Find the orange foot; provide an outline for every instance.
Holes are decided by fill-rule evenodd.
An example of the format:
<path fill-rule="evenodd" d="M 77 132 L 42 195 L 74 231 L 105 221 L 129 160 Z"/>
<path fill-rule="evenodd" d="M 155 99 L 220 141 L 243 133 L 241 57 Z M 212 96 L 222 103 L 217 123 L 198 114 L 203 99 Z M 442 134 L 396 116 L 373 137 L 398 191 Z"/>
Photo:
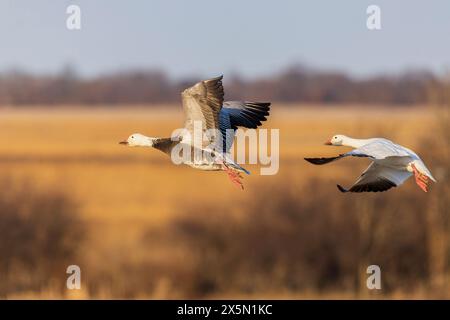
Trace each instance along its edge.
<path fill-rule="evenodd" d="M 425 175 L 419 172 L 413 163 L 411 166 L 413 170 L 415 176 L 415 180 L 417 184 L 424 192 L 428 192 L 428 188 L 429 178 Z"/>
<path fill-rule="evenodd" d="M 243 178 L 240 174 L 240 173 L 234 170 L 229 168 L 227 165 L 223 164 L 222 163 L 222 168 L 228 175 L 228 176 L 232 182 L 234 184 L 239 187 L 243 190 L 244 188 L 243 184 L 241 180 Z"/>

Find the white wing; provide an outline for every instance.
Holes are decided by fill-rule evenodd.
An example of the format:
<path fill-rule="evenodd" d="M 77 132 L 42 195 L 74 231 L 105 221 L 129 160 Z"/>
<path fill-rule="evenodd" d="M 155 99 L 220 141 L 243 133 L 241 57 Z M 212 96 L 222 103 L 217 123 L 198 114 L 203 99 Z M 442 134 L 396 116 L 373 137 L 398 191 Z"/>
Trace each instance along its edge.
<path fill-rule="evenodd" d="M 361 175 L 355 183 L 348 189 L 343 188 L 342 186 L 338 185 L 339 190 L 343 192 L 381 192 L 400 185 L 404 183 L 412 174 L 410 172 L 398 170 L 373 162 L 369 166 Z"/>
<path fill-rule="evenodd" d="M 377 138 L 367 144 L 348 152 L 348 155 L 357 156 L 365 156 L 370 157 L 374 159 L 380 160 L 385 159 L 389 157 L 410 157 L 414 159 L 418 157 L 416 154 L 410 150 L 394 143 L 386 139 Z"/>

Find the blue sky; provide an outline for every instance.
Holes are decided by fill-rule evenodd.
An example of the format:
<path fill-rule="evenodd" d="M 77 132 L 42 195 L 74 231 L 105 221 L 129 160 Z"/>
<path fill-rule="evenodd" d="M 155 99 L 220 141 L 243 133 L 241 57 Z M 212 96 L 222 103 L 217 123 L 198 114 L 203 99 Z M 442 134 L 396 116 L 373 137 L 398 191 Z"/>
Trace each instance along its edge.
<path fill-rule="evenodd" d="M 34 72 L 57 72 L 65 65 L 72 64 L 83 75 L 90 76 L 108 72 L 133 68 L 159 69 L 167 71 L 173 77 L 192 75 L 207 76 L 237 72 L 247 77 L 255 77 L 276 72 L 292 63 L 302 63 L 308 66 L 325 69 L 330 68 L 349 72 L 357 76 L 388 72 L 395 73 L 408 68 L 428 68 L 439 72 L 450 66 L 450 0 L 423 1 L 389 0 L 304 1 L 294 0 L 267 1 L 261 0 L 229 0 L 225 1 L 199 0 L 134 0 L 130 1 L 110 0 L 0 0 L 0 71 L 18 68 Z M 71 4 L 80 5 L 82 13 L 82 28 L 79 32 L 66 30 L 66 7 Z M 378 4 L 381 8 L 382 31 L 369 31 L 366 27 L 366 9 L 369 4 Z"/>

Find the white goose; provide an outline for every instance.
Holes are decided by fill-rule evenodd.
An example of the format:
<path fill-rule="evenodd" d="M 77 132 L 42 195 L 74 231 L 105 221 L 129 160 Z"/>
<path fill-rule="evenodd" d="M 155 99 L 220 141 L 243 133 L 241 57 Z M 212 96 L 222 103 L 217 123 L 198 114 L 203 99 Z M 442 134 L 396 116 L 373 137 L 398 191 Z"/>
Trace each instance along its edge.
<path fill-rule="evenodd" d="M 382 138 L 360 139 L 351 138 L 344 135 L 336 135 L 324 144 L 328 145 L 341 146 L 347 146 L 355 149 L 336 157 L 326 158 L 304 158 L 309 162 L 318 165 L 325 164 L 348 156 L 363 157 L 368 157 L 373 161 L 353 185 L 348 190 L 339 185 L 336 185 L 341 192 L 381 192 L 400 185 L 405 182 L 408 178 L 414 174 L 416 182 L 423 191 L 427 193 L 429 180 L 436 181 L 428 169 L 420 158 L 416 153 L 409 149 Z"/>

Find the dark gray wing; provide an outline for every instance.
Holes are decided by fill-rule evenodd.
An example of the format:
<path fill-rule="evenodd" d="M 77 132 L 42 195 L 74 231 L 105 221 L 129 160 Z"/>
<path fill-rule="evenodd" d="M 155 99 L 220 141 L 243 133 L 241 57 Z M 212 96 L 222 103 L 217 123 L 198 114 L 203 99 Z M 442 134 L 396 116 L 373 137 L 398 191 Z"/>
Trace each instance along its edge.
<path fill-rule="evenodd" d="M 230 117 L 231 125 L 231 129 L 237 129 L 237 127 L 256 128 L 261 125 L 261 122 L 266 121 L 270 111 L 270 107 L 271 103 L 265 102 L 250 102 L 232 101 L 224 102 L 221 112 L 222 115 L 227 115 Z"/>
<path fill-rule="evenodd" d="M 227 153 L 233 143 L 235 130 L 239 127 L 252 128 L 256 128 L 261 125 L 262 122 L 267 120 L 267 116 L 269 116 L 271 102 L 252 102 L 228 101 L 224 103 L 219 115 L 219 126 L 222 136 L 222 145 L 220 149 Z"/>

